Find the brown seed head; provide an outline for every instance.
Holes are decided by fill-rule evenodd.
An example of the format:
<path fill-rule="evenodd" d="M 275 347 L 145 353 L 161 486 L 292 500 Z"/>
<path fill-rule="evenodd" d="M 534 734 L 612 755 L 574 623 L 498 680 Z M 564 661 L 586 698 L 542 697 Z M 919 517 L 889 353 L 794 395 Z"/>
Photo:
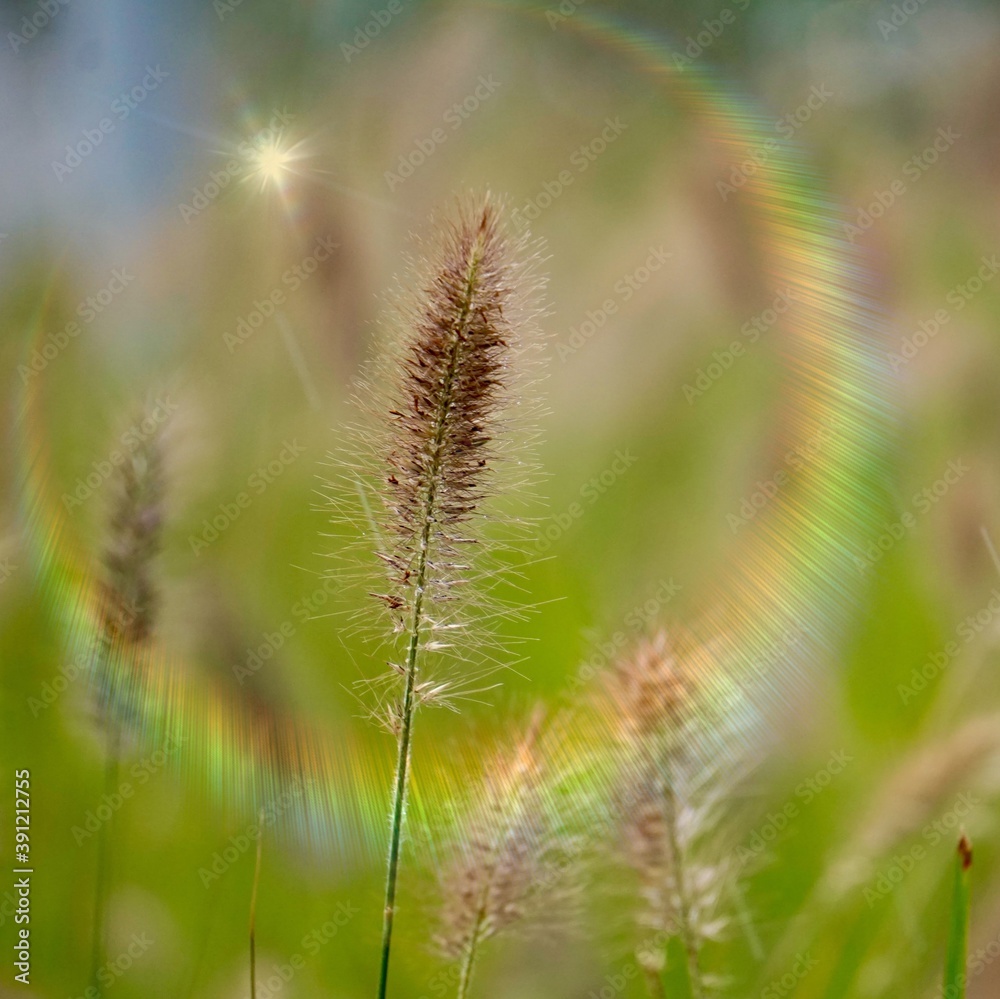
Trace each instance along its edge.
<path fill-rule="evenodd" d="M 665 632 L 660 631 L 653 637 L 640 643 L 638 647 L 618 660 L 607 679 L 607 692 L 611 700 L 617 726 L 624 737 L 640 741 L 663 735 L 666 730 L 676 730 L 685 716 L 693 684 L 691 678 L 686 676 Z"/>
<path fill-rule="evenodd" d="M 498 205 L 488 197 L 462 205 L 457 218 L 442 225 L 437 244 L 428 248 L 422 284 L 403 316 L 408 332 L 389 406 L 391 426 L 385 454 L 387 526 L 397 539 L 393 548 L 382 555 L 407 606 L 412 590 L 421 584 L 421 554 L 425 552 L 432 570 L 422 582 L 433 589 L 455 584 L 468 567 L 466 556 L 458 557 L 459 545 L 476 539 L 469 523 L 488 494 L 502 428 L 501 417 L 512 388 L 511 358 L 522 336 L 518 328 L 529 263 L 520 258 L 521 246 L 506 235 Z"/>
<path fill-rule="evenodd" d="M 538 902 L 543 893 L 551 904 L 557 895 L 552 870 L 565 845 L 548 825 L 542 798 L 543 770 L 536 743 L 541 717 L 538 713 L 510 759 L 499 754 L 490 761 L 481 799 L 473 802 L 473 808 L 464 825 L 454 861 L 445 867 L 441 882 L 443 901 L 435 942 L 444 956 L 459 959 L 473 943 L 487 940 L 526 918 L 538 916 Z"/>
<path fill-rule="evenodd" d="M 964 833 L 959 840 L 958 851 L 961 860 L 963 872 L 971 868 L 973 860 L 973 852 L 971 843 Z"/>
<path fill-rule="evenodd" d="M 112 486 L 111 507 L 106 544 L 102 559 L 105 570 L 105 629 L 110 639 L 127 643 L 141 642 L 150 636 L 156 609 L 157 596 L 150 572 L 151 562 L 159 550 L 163 495 L 162 466 L 162 444 L 158 429 L 139 441 L 135 449 L 118 468 Z"/>
<path fill-rule="evenodd" d="M 534 401 L 528 357 L 542 345 L 535 324 L 542 281 L 536 272 L 537 257 L 523 236 L 514 237 L 507 231 L 500 204 L 490 196 L 462 201 L 453 216 L 434 225 L 431 238 L 418 244 L 411 278 L 394 298 L 389 335 L 374 360 L 358 401 L 378 425 L 375 444 L 376 465 L 353 486 L 361 495 L 367 536 L 374 531 L 379 538 L 377 555 L 385 574 L 369 592 L 390 617 L 390 632 L 406 660 L 411 641 L 420 649 L 417 702 L 453 705 L 456 697 L 483 691 L 482 677 L 494 668 L 494 656 L 484 650 L 493 642 L 500 614 L 488 603 L 502 567 L 487 563 L 489 500 L 507 498 L 505 471 L 530 476 L 531 431 L 524 423 Z M 393 729 L 399 705 L 385 705 L 384 696 L 373 714 Z M 427 653 L 455 661 L 427 680 Z M 476 644 L 462 642 L 464 630 L 474 621 L 480 628 Z M 373 495 L 377 498 L 372 514 L 366 500 Z"/>

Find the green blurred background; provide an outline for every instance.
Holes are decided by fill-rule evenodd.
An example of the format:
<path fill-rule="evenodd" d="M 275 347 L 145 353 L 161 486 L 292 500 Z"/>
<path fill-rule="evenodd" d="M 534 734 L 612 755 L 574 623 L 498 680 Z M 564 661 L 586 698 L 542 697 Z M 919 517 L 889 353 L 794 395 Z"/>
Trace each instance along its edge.
<path fill-rule="evenodd" d="M 614 634 L 672 620 L 721 573 L 734 536 L 728 520 L 767 472 L 781 382 L 779 333 L 771 331 L 693 404 L 683 388 L 776 297 L 739 197 L 720 193 L 733 167 L 655 80 L 613 46 L 577 33 L 558 7 L 407 2 L 361 48 L 355 43 L 379 4 L 107 3 L 97 13 L 70 0 L 21 45 L 10 40 L 40 5 L 4 3 L 2 293 L 5 448 L 0 523 L 3 773 L 30 766 L 33 786 L 34 972 L 30 989 L 12 982 L 10 916 L 4 917 L 1 995 L 81 996 L 87 984 L 96 842 L 70 832 L 102 794 L 102 752 L 84 699 L 66 696 L 34 718 L 27 705 L 65 659 L 64 636 L 36 589 L 17 488 L 19 365 L 38 322 L 58 331 L 123 268 L 130 280 L 45 370 L 44 425 L 59 494 L 105 457 L 143 399 L 169 398 L 178 407 L 170 430 L 168 523 L 158 575 L 165 605 L 158 630 L 176 658 L 221 677 L 290 617 L 295 632 L 250 685 L 334 734 L 349 729 L 386 769 L 392 741 L 367 729 L 346 686 L 368 671 L 365 647 L 332 616 L 300 621 L 291 610 L 319 587 L 333 546 L 320 490 L 350 414 L 345 402 L 413 230 L 457 192 L 491 187 L 522 208 L 569 166 L 574 179 L 531 226 L 547 242 L 552 359 L 545 391 L 539 536 L 522 585 L 538 612 L 510 630 L 532 643 L 489 706 L 437 717 L 434 752 L 445 753 L 540 699 L 556 702 L 572 674 Z M 749 845 L 790 802 L 796 814 L 767 844 L 744 882 L 745 910 L 705 959 L 731 996 L 869 997 L 938 995 L 956 803 L 976 844 L 972 950 L 1000 940 L 1000 889 L 993 846 L 1000 775 L 1000 688 L 994 615 L 966 642 L 961 626 L 1000 586 L 983 534 L 1000 533 L 1000 306 L 989 261 L 999 249 L 997 169 L 1000 13 L 994 5 L 930 0 L 906 4 L 750 1 L 700 58 L 806 147 L 834 197 L 854 214 L 904 176 L 907 191 L 861 236 L 894 351 L 943 308 L 948 320 L 896 373 L 898 412 L 887 525 L 955 461 L 967 468 L 866 577 L 858 577 L 854 620 L 794 717 L 774 720 L 776 750 L 741 789 L 735 839 Z M 252 850 L 206 889 L 197 871 L 248 823 L 161 767 L 116 816 L 109 955 L 125 954 L 135 933 L 155 941 L 109 989 L 114 996 L 244 996 Z M 383 885 L 379 861 L 346 863 L 267 841 L 257 923 L 260 974 L 307 956 L 281 996 L 372 995 Z M 509 939 L 492 950 L 476 980 L 480 996 L 602 996 L 629 959 L 627 910 L 590 889 L 578 933 Z M 421 883 L 405 870 L 393 994 L 438 996 Z M 283 143 L 300 153 L 278 185 L 242 174 L 193 215 L 185 207 L 279 111 Z M 614 14 L 678 52 L 726 5 L 703 2 L 615 4 Z M 215 542 L 196 552 L 190 539 L 291 441 L 302 449 Z M 99 552 L 107 508 L 96 494 L 72 509 L 70 521 L 82 544 Z M 873 905 L 862 891 L 918 844 L 929 856 Z M 898 688 L 951 640 L 960 653 L 914 698 Z M 237 344 L 230 335 L 275 288 L 286 292 L 277 315 Z M 115 127 L 67 173 L 53 166 L 109 113 Z M 607 118 L 626 126 L 582 171 L 570 157 L 605 129 Z M 325 239 L 338 246 L 294 291 L 284 277 Z M 313 954 L 304 941 L 339 909 L 356 914 Z M 998 994 L 1000 963 L 984 962 L 972 980 L 973 998 Z M 958 134 L 933 165 L 905 172 L 942 129 Z M 852 760 L 818 795 L 805 786 L 838 751 Z M 125 118 L 108 111 L 115 98 L 139 85 L 148 91 Z M 595 491 L 586 484 L 614 467 L 619 451 L 635 458 Z M 10 853 L 9 793 L 3 791 L 1 849 Z M 615 288 L 653 259 L 650 280 Z M 617 310 L 598 324 L 592 315 L 610 298 Z M 984 267 L 981 291 L 961 290 Z"/>

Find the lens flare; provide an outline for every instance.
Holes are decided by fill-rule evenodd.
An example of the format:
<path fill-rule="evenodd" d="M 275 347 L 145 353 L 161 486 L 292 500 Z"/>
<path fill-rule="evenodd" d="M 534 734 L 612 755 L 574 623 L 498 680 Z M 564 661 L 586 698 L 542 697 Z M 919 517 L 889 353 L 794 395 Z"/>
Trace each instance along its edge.
<path fill-rule="evenodd" d="M 271 189 L 275 190 L 282 195 L 287 195 L 289 186 L 293 177 L 304 175 L 300 165 L 309 155 L 305 139 L 290 145 L 282 133 L 255 148 L 250 157 L 250 168 L 247 179 L 256 182 L 261 193 Z"/>
<path fill-rule="evenodd" d="M 776 445 L 781 452 L 810 444 L 822 428 L 831 428 L 832 440 L 751 523 L 688 618 L 696 668 L 706 681 L 697 709 L 719 765 L 738 756 L 746 734 L 768 710 L 785 703 L 835 648 L 863 585 L 855 557 L 878 531 L 890 458 L 893 390 L 884 348 L 884 323 L 860 249 L 845 237 L 845 218 L 792 138 L 776 142 L 770 117 L 701 64 L 678 63 L 677 48 L 656 37 L 578 8 L 565 25 L 606 56 L 619 56 L 653 83 L 728 155 L 738 158 L 766 143 L 773 152 L 746 181 L 739 204 L 753 224 L 769 280 L 791 290 L 792 305 L 785 317 L 777 359 L 785 369 Z M 138 735 L 153 744 L 165 731 L 183 736 L 185 765 L 209 787 L 251 816 L 291 784 L 303 789 L 294 824 L 333 854 L 378 856 L 385 845 L 385 804 L 391 749 L 372 755 L 350 729 L 324 730 L 260 704 L 246 703 L 157 647 L 139 664 L 121 664 L 116 692 L 123 718 L 134 719 Z M 46 354 L 43 307 L 21 368 L 18 451 L 23 532 L 41 591 L 64 630 L 69 651 L 88 655 L 100 627 L 100 588 L 92 561 L 58 500 L 41 412 L 41 386 Z M 560 779 L 575 795 L 551 795 L 554 807 L 575 808 L 584 824 L 609 807 L 617 757 L 599 717 L 555 726 L 553 754 L 564 763 Z M 439 747 L 432 763 L 416 772 L 409 820 L 413 837 L 460 792 L 464 763 Z M 276 133 L 257 145 L 255 179 L 284 195 L 305 148 Z"/>

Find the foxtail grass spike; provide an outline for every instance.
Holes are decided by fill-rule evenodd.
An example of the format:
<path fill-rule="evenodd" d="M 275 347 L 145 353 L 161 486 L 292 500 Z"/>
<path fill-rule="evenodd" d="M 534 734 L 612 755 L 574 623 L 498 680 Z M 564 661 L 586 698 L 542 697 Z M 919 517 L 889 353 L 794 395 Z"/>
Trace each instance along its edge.
<path fill-rule="evenodd" d="M 126 664 L 135 647 L 147 641 L 153 630 L 157 600 L 151 569 L 152 562 L 159 549 L 163 498 L 161 430 L 157 428 L 151 435 L 135 440 L 135 445 L 119 465 L 111 485 L 109 518 L 102 557 L 103 573 L 103 610 L 102 631 L 92 663 L 92 677 L 99 700 L 99 717 L 105 731 L 104 793 L 109 796 L 117 787 L 124 739 L 123 724 L 112 701 L 116 670 Z M 96 986 L 98 971 L 104 962 L 106 938 L 106 900 L 112 876 L 112 821 L 103 823 L 98 833 L 91 971 L 91 983 Z"/>
<path fill-rule="evenodd" d="M 612 718 L 617 728 L 632 806 L 626 810 L 621 830 L 621 846 L 625 861 L 636 872 L 642 902 L 637 921 L 641 930 L 678 937 L 686 960 L 688 987 L 692 999 L 705 999 L 708 986 L 701 964 L 702 941 L 714 930 L 715 918 L 709 918 L 708 908 L 697 896 L 697 886 L 709 885 L 722 876 L 722 870 L 706 863 L 696 863 L 692 854 L 697 837 L 703 834 L 703 816 L 689 799 L 688 776 L 691 766 L 685 749 L 694 735 L 697 680 L 672 648 L 665 633 L 660 633 L 620 659 L 606 684 Z M 663 994 L 661 975 L 665 966 L 665 949 L 640 945 L 636 955 L 652 998 Z"/>
<path fill-rule="evenodd" d="M 413 719 L 419 704 L 451 697 L 462 680 L 427 680 L 423 672 L 425 655 L 452 644 L 457 624 L 455 609 L 475 575 L 470 552 L 479 542 L 483 503 L 495 490 L 494 467 L 502 459 L 503 417 L 515 388 L 512 360 L 525 331 L 518 324 L 528 317 L 523 305 L 537 285 L 530 276 L 532 264 L 521 257 L 522 242 L 506 235 L 498 205 L 490 196 L 462 204 L 455 219 L 443 224 L 420 264 L 421 280 L 399 311 L 404 323 L 402 347 L 394 355 L 384 419 L 382 496 L 386 547 L 378 556 L 389 572 L 388 592 L 372 594 L 389 612 L 402 642 L 401 661 L 390 672 L 401 682 L 402 690 L 383 712 L 398 741 L 395 779 L 393 786 L 378 997 L 386 996 L 397 890 L 397 878 L 408 788 Z"/>

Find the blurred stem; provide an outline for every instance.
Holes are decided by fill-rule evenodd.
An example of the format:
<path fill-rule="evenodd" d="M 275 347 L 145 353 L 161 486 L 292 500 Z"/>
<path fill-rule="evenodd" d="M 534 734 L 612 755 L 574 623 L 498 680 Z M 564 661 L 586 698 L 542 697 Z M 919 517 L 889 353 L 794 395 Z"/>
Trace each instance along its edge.
<path fill-rule="evenodd" d="M 106 943 L 106 902 L 111 863 L 111 817 L 99 827 L 97 846 L 97 862 L 93 925 L 90 984 L 94 987 L 98 986 L 98 973 L 104 963 Z M 121 739 L 120 727 L 112 721 L 109 725 L 104 774 L 104 796 L 111 799 L 118 782 Z"/>
<path fill-rule="evenodd" d="M 200 936 L 200 941 L 195 961 L 192 970 L 188 987 L 185 993 L 185 999 L 192 999 L 206 956 L 218 913 L 218 905 L 221 893 L 213 892 L 207 911 L 204 929 Z"/>
<path fill-rule="evenodd" d="M 646 980 L 647 988 L 651 999 L 665 999 L 665 992 L 660 975 L 656 969 L 643 962 L 640 957 L 640 963 Z"/>
<path fill-rule="evenodd" d="M 467 324 L 479 265 L 478 254 L 471 259 L 460 312 L 456 322 L 457 332 L 453 342 L 435 419 L 434 433 L 431 441 L 427 491 L 423 506 L 417 565 L 414 574 L 414 594 L 405 665 L 405 681 L 393 798 L 389 854 L 387 868 L 378 999 L 386 998 L 401 838 L 409 776 L 409 761 L 415 698 L 415 687 L 420 639 L 424 623 L 424 603 L 425 589 L 429 581 L 428 558 L 432 534 L 436 523 L 438 488 L 441 482 L 444 451 L 455 380 L 461 354 L 461 334 Z"/>
<path fill-rule="evenodd" d="M 485 916 L 485 909 L 482 904 L 477 912 L 470 939 L 461 966 L 457 995 L 457 999 L 466 999 L 471 983 Z"/>
<path fill-rule="evenodd" d="M 705 993 L 700 964 L 698 941 L 692 924 L 690 900 L 688 894 L 685 861 L 678 833 L 677 800 L 669 777 L 664 783 L 664 801 L 667 832 L 678 902 L 679 934 L 686 956 L 689 984 L 692 999 L 704 999 Z"/>
<path fill-rule="evenodd" d="M 249 928 L 250 976 L 250 989 L 251 999 L 256 999 L 256 908 L 262 856 L 263 832 L 263 818 L 264 812 L 262 807 L 258 824 L 258 834 L 255 867 L 253 879 L 250 905 Z"/>

